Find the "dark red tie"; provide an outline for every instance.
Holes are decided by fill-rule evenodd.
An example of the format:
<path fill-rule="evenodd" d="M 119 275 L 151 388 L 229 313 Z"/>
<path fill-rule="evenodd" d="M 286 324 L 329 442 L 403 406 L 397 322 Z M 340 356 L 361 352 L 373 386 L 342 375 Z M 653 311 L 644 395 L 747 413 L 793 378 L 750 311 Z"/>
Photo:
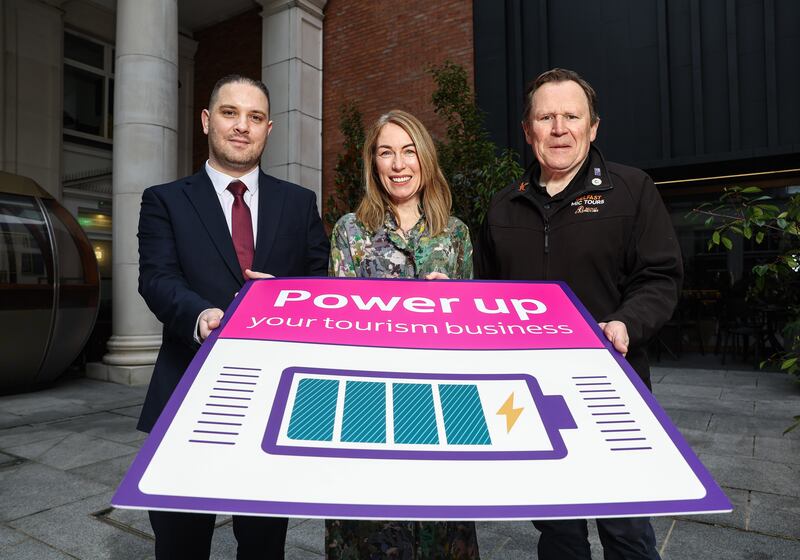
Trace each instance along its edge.
<path fill-rule="evenodd" d="M 232 238 L 242 272 L 243 276 L 245 269 L 251 269 L 253 260 L 254 250 L 254 242 L 251 213 L 249 208 L 244 200 L 244 194 L 247 190 L 246 185 L 240 181 L 234 181 L 229 184 L 228 189 L 234 196 L 234 200 L 232 208 Z"/>

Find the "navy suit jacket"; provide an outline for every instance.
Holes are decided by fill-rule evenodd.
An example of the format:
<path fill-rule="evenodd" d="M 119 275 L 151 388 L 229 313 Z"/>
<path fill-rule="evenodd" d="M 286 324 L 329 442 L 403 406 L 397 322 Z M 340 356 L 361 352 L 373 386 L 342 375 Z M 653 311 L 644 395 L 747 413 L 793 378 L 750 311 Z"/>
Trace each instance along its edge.
<path fill-rule="evenodd" d="M 217 194 L 205 170 L 196 174 L 167 184 L 150 187 L 143 192 L 139 224 L 139 291 L 150 309 L 163 324 L 163 339 L 137 428 L 149 433 L 199 346 L 193 337 L 198 315 L 207 308 L 226 309 L 244 282 L 231 237 Z M 257 237 L 252 270 L 280 276 L 326 276 L 330 245 L 317 210 L 315 194 L 309 190 L 259 172 L 259 193 Z"/>

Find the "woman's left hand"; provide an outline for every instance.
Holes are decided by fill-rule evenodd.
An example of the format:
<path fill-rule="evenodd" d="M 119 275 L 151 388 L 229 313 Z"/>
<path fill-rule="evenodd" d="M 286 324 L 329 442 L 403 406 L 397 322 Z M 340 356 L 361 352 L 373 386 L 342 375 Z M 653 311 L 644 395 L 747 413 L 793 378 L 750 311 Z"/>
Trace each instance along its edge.
<path fill-rule="evenodd" d="M 449 278 L 446 274 L 439 272 L 431 272 L 425 276 L 426 281 L 427 280 L 436 280 L 449 279 Z"/>

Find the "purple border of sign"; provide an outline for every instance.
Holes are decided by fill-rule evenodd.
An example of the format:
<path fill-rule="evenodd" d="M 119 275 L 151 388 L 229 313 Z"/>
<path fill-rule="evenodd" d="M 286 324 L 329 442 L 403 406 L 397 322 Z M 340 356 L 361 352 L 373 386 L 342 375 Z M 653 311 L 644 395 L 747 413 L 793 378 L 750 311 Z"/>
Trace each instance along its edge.
<path fill-rule="evenodd" d="M 439 374 L 365 371 L 291 367 L 282 372 L 262 443 L 262 449 L 268 453 L 284 455 L 396 459 L 437 460 L 512 460 L 535 459 L 561 459 L 567 455 L 567 450 L 559 430 L 577 427 L 561 395 L 544 395 L 536 379 L 528 374 Z M 501 451 L 482 451 L 432 450 L 416 451 L 405 449 L 400 450 L 340 448 L 278 445 L 277 441 L 293 378 L 296 373 L 304 373 L 337 377 L 348 376 L 387 379 L 414 379 L 438 381 L 445 380 L 524 380 L 539 411 L 546 432 L 552 445 L 551 450 Z"/>
<path fill-rule="evenodd" d="M 618 363 L 706 490 L 705 496 L 697 499 L 592 504 L 467 506 L 444 506 L 360 504 L 329 504 L 205 498 L 146 494 L 139 490 L 138 484 L 197 375 L 224 327 L 255 281 L 271 281 L 265 279 L 247 282 L 227 310 L 220 325 L 201 346 L 180 381 L 111 500 L 112 506 L 123 507 L 201 512 L 234 513 L 269 516 L 422 519 L 531 519 L 638 516 L 718 512 L 732 511 L 732 505 L 634 370 L 612 346 L 587 310 L 568 286 L 563 281 L 506 281 L 510 283 L 558 284 Z M 370 281 L 420 281 L 416 280 L 373 279 Z M 347 280 L 319 277 L 320 281 Z M 476 280 L 468 282 L 490 282 Z"/>

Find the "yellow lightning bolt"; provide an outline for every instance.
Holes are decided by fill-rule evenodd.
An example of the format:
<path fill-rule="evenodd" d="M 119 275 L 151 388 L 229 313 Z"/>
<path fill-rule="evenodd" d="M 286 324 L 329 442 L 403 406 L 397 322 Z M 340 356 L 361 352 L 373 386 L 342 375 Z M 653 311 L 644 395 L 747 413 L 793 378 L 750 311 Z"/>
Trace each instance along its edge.
<path fill-rule="evenodd" d="M 512 393 L 498 411 L 497 414 L 506 416 L 507 432 L 509 433 L 523 411 L 525 408 L 514 408 L 513 405 L 514 393 Z"/>

